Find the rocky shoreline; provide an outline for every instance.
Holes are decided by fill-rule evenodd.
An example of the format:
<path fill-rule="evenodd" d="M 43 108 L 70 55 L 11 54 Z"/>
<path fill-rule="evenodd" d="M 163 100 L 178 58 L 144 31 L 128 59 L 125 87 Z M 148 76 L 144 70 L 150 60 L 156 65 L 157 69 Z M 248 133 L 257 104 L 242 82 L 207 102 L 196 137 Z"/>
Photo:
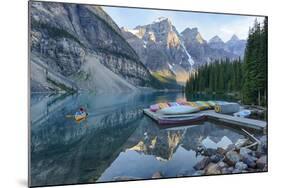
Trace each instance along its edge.
<path fill-rule="evenodd" d="M 238 139 L 235 144 L 230 144 L 226 149 L 219 147 L 215 149 L 211 148 L 207 148 L 202 145 L 198 146 L 196 151 L 197 155 L 201 155 L 202 159 L 193 166 L 193 170 L 178 173 L 177 177 L 186 177 L 195 176 L 229 174 L 234 174 L 256 172 L 265 172 L 268 170 L 267 161 L 267 136 L 266 135 L 259 137 L 255 143 L 248 138 Z M 144 178 L 125 176 L 119 176 L 112 179 L 114 181 L 118 181 L 139 180 Z M 166 178 L 165 174 L 161 173 L 160 171 L 156 171 L 150 178 L 153 179 Z"/>
<path fill-rule="evenodd" d="M 253 144 L 249 139 L 240 139 L 234 144 L 229 145 L 226 149 L 220 148 L 220 147 L 216 149 L 206 148 L 203 146 L 199 146 L 196 151 L 203 156 L 203 159 L 198 162 L 193 168 L 196 170 L 193 176 L 205 175 L 228 174 L 242 173 L 253 172 L 258 172 L 267 171 L 267 136 L 262 136 L 257 144 Z"/>

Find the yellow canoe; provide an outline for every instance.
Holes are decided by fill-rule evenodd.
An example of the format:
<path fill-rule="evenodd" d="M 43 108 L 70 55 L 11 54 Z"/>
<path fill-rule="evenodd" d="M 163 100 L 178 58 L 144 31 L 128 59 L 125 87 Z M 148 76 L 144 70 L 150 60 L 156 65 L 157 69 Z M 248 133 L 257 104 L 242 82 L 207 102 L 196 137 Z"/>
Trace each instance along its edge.
<path fill-rule="evenodd" d="M 87 116 L 86 112 L 85 114 L 79 115 L 75 115 L 75 120 L 78 121 L 85 119 Z"/>

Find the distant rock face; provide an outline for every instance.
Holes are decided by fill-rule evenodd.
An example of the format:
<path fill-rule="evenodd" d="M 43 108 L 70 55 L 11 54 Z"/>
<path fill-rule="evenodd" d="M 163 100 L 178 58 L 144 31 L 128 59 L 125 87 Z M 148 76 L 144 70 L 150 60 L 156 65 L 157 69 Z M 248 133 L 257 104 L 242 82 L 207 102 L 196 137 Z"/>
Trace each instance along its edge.
<path fill-rule="evenodd" d="M 197 28 L 187 28 L 181 33 L 186 49 L 188 50 L 195 61 L 196 62 L 196 66 L 199 66 L 203 64 L 208 63 L 214 60 L 219 59 L 223 59 L 227 58 L 232 59 L 237 59 L 241 54 L 244 50 L 245 47 L 241 46 L 239 48 L 240 51 L 239 54 L 232 51 L 235 48 L 237 52 L 238 50 L 238 45 L 236 49 L 235 47 L 231 48 L 228 49 L 226 44 L 217 36 L 214 37 L 208 42 L 204 40 Z M 236 42 L 233 42 L 233 45 L 236 44 Z"/>
<path fill-rule="evenodd" d="M 218 37 L 214 37 L 210 42 L 205 41 L 199 32 L 197 28 L 187 28 L 180 35 L 170 20 L 162 17 L 147 25 L 139 26 L 132 30 L 118 27 L 112 19 L 99 6 L 80 5 L 44 2 L 30 2 L 30 12 L 31 28 L 30 32 L 31 50 L 31 92 L 88 90 L 100 92 L 109 92 L 111 87 L 116 91 L 128 91 L 135 90 L 138 86 L 151 87 L 156 79 L 164 81 L 169 85 L 174 86 L 178 83 L 185 84 L 189 74 L 189 72 L 192 68 L 211 61 L 215 59 L 227 58 L 234 59 L 244 54 L 245 41 L 239 40 L 235 35 L 228 42 L 224 43 Z M 98 76 L 100 72 L 106 73 L 107 76 L 102 78 Z"/>
<path fill-rule="evenodd" d="M 209 42 L 210 47 L 214 49 L 222 49 L 227 52 L 231 53 L 239 57 L 243 57 L 244 56 L 244 52 L 246 44 L 246 40 L 240 40 L 235 34 L 231 37 L 232 38 L 225 43 L 217 36 L 213 37 Z"/>
<path fill-rule="evenodd" d="M 129 30 L 122 27 L 123 35 L 136 51 L 140 57 L 143 63 L 153 72 L 157 72 L 163 74 L 167 76 L 174 77 L 180 82 L 185 82 L 188 72 L 191 68 L 194 62 L 188 51 L 186 49 L 181 40 L 181 36 L 168 18 L 159 18 L 151 24 L 140 26 L 138 26 L 132 30 Z"/>
<path fill-rule="evenodd" d="M 245 56 L 244 55 L 244 53 L 246 45 L 246 40 L 241 40 L 235 35 L 234 34 L 230 40 L 226 42 L 227 50 L 228 51 L 241 57 Z"/>
<path fill-rule="evenodd" d="M 204 39 L 197 28 L 187 28 L 179 34 L 175 27 L 173 25 L 170 19 L 161 17 L 150 24 L 136 27 L 132 29 L 121 28 L 124 37 L 135 50 L 145 65 L 153 72 L 161 73 L 162 76 L 167 77 L 174 77 L 179 82 L 183 82 L 187 79 L 188 73 L 191 69 L 191 67 L 196 67 L 214 60 L 227 58 L 232 59 L 237 59 L 244 54 L 245 44 L 245 40 L 239 40 L 237 36 L 233 36 L 229 41 L 225 43 L 217 36 L 213 37 L 209 42 Z"/>
<path fill-rule="evenodd" d="M 200 33 L 199 33 L 197 28 L 191 28 L 193 29 L 187 28 L 181 33 L 185 47 L 189 50 L 189 51 L 191 55 L 194 59 L 196 63 L 196 65 L 201 64 L 202 64 L 206 61 L 209 61 L 207 54 L 206 54 L 208 50 L 208 46 L 207 41 L 204 40 Z"/>
<path fill-rule="evenodd" d="M 208 41 L 210 42 L 208 42 L 210 47 L 216 49 L 224 49 L 225 47 L 225 45 L 221 38 L 216 35 L 217 36 L 215 36 Z"/>
<path fill-rule="evenodd" d="M 95 84 L 101 80 L 93 75 L 91 71 L 87 71 L 84 67 L 90 64 L 89 60 L 97 62 L 109 70 L 107 85 L 109 89 L 113 85 L 125 90 L 132 90 L 131 85 L 138 86 L 150 86 L 151 76 L 148 69 L 143 65 L 135 51 L 122 36 L 121 30 L 107 14 L 98 6 L 81 5 L 41 2 L 30 2 L 31 31 L 30 35 L 31 41 L 31 76 L 31 85 L 32 91 L 54 91 L 70 89 L 87 90 L 99 91 L 99 87 Z M 124 81 L 119 81 L 113 80 L 117 77 Z M 49 76 L 48 71 L 52 72 L 54 76 Z M 34 71 L 34 63 L 37 66 Z M 62 83 L 58 80 L 66 80 Z M 77 84 L 79 83 L 87 83 L 85 84 Z"/>

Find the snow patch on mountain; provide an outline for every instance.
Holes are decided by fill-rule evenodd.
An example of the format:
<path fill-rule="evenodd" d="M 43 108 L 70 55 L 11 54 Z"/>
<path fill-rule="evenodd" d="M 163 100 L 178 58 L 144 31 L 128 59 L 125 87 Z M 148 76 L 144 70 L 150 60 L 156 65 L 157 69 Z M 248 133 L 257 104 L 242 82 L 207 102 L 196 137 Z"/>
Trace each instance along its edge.
<path fill-rule="evenodd" d="M 178 41 L 180 41 L 180 45 L 181 45 L 185 53 L 188 57 L 188 61 L 191 67 L 191 70 L 192 68 L 195 63 L 191 56 L 187 50 L 184 44 L 183 44 L 181 39 Z"/>
<path fill-rule="evenodd" d="M 176 75 L 176 73 L 173 66 L 169 63 L 168 62 L 168 66 L 172 73 Z"/>
<path fill-rule="evenodd" d="M 137 35 L 139 31 L 140 30 L 134 29 L 128 29 L 128 31 L 135 35 Z"/>
<path fill-rule="evenodd" d="M 153 21 L 153 24 L 161 22 L 166 20 L 169 21 L 170 21 L 170 19 L 165 17 L 158 17 L 157 19 Z"/>
<path fill-rule="evenodd" d="M 191 56 L 188 52 L 185 47 L 181 41 L 180 39 L 180 44 L 183 48 L 186 55 L 187 55 L 189 60 L 188 60 L 191 67 L 195 64 L 195 63 Z"/>

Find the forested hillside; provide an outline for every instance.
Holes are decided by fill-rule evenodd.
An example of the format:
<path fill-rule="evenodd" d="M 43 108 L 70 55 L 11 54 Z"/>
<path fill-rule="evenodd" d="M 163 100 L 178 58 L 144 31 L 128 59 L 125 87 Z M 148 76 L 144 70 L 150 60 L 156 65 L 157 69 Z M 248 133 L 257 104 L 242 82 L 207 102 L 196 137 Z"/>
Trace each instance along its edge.
<path fill-rule="evenodd" d="M 242 64 L 240 59 L 231 62 L 228 58 L 224 60 L 217 60 L 209 64 L 204 65 L 197 69 L 197 70 L 190 78 L 187 82 L 186 87 L 186 92 L 192 93 L 197 92 L 230 92 L 237 91 L 241 90 L 242 78 Z"/>
<path fill-rule="evenodd" d="M 234 60 L 224 59 L 215 61 L 200 67 L 192 74 L 186 84 L 186 93 L 205 92 L 218 92 L 229 93 L 233 92 L 237 93 L 240 99 L 246 104 L 267 105 L 267 65 L 268 61 L 267 46 L 267 40 L 268 36 L 267 25 L 268 20 L 265 18 L 263 23 L 261 24 L 255 21 L 253 28 L 250 28 L 246 46 L 244 60 Z"/>

